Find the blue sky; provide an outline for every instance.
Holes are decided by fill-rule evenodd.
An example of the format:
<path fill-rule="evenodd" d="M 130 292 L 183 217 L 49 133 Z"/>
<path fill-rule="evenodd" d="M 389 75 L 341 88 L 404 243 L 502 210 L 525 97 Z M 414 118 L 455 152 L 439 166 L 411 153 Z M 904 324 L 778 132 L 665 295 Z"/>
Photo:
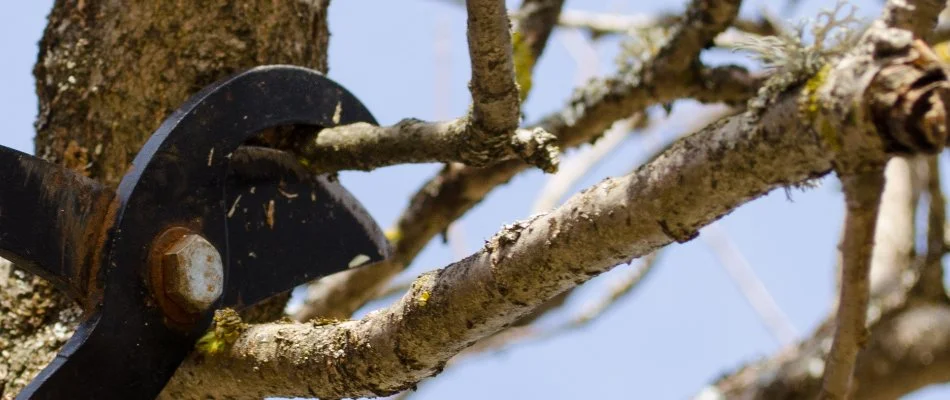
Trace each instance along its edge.
<path fill-rule="evenodd" d="M 744 363 L 776 352 L 781 347 L 765 328 L 703 240 L 667 247 L 657 268 L 639 288 L 594 324 L 564 335 L 466 359 L 447 370 L 438 378 L 421 384 L 416 399 L 542 398 L 546 399 L 609 398 L 680 399 L 696 394 L 706 383 Z M 465 40 L 465 14 L 454 0 L 336 0 L 331 7 L 330 76 L 346 86 L 365 103 L 381 123 L 388 124 L 405 117 L 433 119 L 463 115 L 468 105 L 468 61 Z M 775 193 L 743 207 L 723 219 L 720 226 L 729 234 L 799 333 L 805 336 L 828 313 L 833 292 L 833 269 L 843 207 L 837 183 L 832 177 L 815 190 Z M 32 153 L 33 119 L 37 111 L 31 70 L 51 0 L 37 0 L 9 3 L 4 23 L 0 25 L 0 49 L 6 58 L 0 67 L 0 144 Z M 461 220 L 461 248 L 473 252 L 502 225 L 529 216 L 533 202 L 547 177 L 535 171 L 523 174 L 496 192 Z M 369 173 L 343 173 L 341 179 L 385 227 L 392 225 L 414 191 L 440 167 L 432 164 L 386 168 Z M 564 45 L 565 34 L 556 33 L 539 63 L 534 88 L 524 110 L 529 122 L 560 108 L 576 83 L 577 66 Z M 699 105 L 688 101 L 677 103 L 669 122 L 651 134 L 654 139 L 630 138 L 575 189 L 586 187 L 606 177 L 625 174 L 652 154 L 650 140 L 670 137 L 688 126 Z M 649 12 L 681 10 L 686 0 L 658 1 L 588 0 L 567 2 L 567 8 L 617 12 Z M 448 265 L 455 258 L 449 247 L 436 239 L 400 279 L 408 279 L 423 271 Z M 630 267 L 621 267 L 586 284 L 570 301 L 566 311 L 575 312 L 602 293 L 613 277 Z M 610 73 L 617 43 L 608 40 L 599 45 L 600 73 Z M 831 1 L 805 1 L 786 18 L 794 20 L 811 15 Z M 932 399 L 947 397 L 950 387 L 929 389 L 909 398 Z M 880 1 L 854 1 L 866 16 L 876 15 Z M 754 16 L 766 0 L 744 2 L 743 14 Z M 720 51 L 704 58 L 713 63 L 737 57 Z M 558 319 L 554 316 L 542 322 L 550 325 Z M 439 54 L 439 45 L 450 49 Z"/>

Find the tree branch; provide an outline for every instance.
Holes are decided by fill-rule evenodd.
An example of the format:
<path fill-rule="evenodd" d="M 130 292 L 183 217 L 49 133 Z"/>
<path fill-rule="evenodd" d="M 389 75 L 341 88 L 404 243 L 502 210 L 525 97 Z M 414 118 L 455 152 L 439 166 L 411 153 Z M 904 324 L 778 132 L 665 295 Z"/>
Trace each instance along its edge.
<path fill-rule="evenodd" d="M 476 165 L 513 159 L 520 159 L 547 172 L 557 171 L 559 150 L 554 136 L 541 129 L 514 129 L 504 144 L 498 144 L 498 148 L 487 153 L 483 148 L 486 136 L 473 142 L 472 131 L 473 121 L 463 118 L 444 122 L 430 122 L 414 119 L 404 119 L 391 126 L 378 126 L 362 123 L 323 129 L 312 138 L 289 148 L 295 153 L 303 157 L 310 170 L 315 173 L 335 172 L 343 170 L 369 170 L 398 164 L 439 162 L 444 163 L 458 162 Z"/>
<path fill-rule="evenodd" d="M 715 16 L 692 12 L 653 61 L 631 75 L 622 75 L 593 81 L 577 91 L 564 110 L 544 118 L 538 125 L 559 138 L 561 148 L 573 147 L 598 137 L 617 120 L 633 115 L 651 105 L 669 102 L 679 98 L 692 97 L 700 101 L 735 103 L 743 102 L 754 94 L 762 80 L 737 67 L 705 68 L 692 61 L 687 63 L 668 61 L 669 57 L 684 57 L 695 61 L 705 43 L 730 24 L 738 9 L 738 1 L 723 1 L 693 0 L 689 9 L 715 10 Z M 443 231 L 456 219 L 480 202 L 488 192 L 509 180 L 528 166 L 513 160 L 482 168 L 469 167 L 451 164 L 419 190 L 410 201 L 410 205 L 400 218 L 395 229 L 394 254 L 391 260 L 338 274 L 311 285 L 304 305 L 295 316 L 299 321 L 321 315 L 347 316 L 371 299 L 387 282 L 407 265 L 431 238 Z M 701 40 L 699 32 L 708 35 L 708 40 Z"/>
<path fill-rule="evenodd" d="M 315 396 L 323 398 L 351 397 L 392 394 L 438 372 L 452 355 L 511 323 L 547 299 L 633 257 L 643 256 L 673 241 L 684 242 L 694 238 L 699 228 L 742 204 L 783 185 L 823 175 L 832 169 L 832 156 L 798 116 L 796 99 L 789 96 L 761 116 L 751 112 L 729 119 L 683 139 L 651 163 L 622 178 L 609 179 L 577 195 L 552 212 L 507 227 L 493 237 L 481 251 L 442 270 L 423 275 L 397 304 L 359 320 L 319 326 L 312 324 L 269 324 L 250 327 L 225 354 L 197 354 L 182 368 L 165 392 L 175 398 L 181 389 L 199 382 L 212 396 Z M 288 370 L 295 376 L 287 380 Z"/>
<path fill-rule="evenodd" d="M 941 185 L 940 172 L 936 155 L 927 159 L 928 170 L 927 191 L 929 196 L 927 242 L 927 249 L 920 272 L 921 277 L 918 281 L 917 289 L 921 297 L 933 299 L 939 299 L 946 296 L 946 290 L 943 283 L 944 274 L 942 261 L 944 254 L 944 244 L 946 240 L 946 233 L 944 227 L 946 223 L 946 204 Z"/>
<path fill-rule="evenodd" d="M 876 169 L 872 169 L 853 175 L 841 177 L 846 201 L 846 217 L 844 238 L 841 245 L 843 259 L 841 284 L 833 343 L 825 364 L 823 381 L 819 399 L 849 399 L 852 376 L 857 355 L 866 340 L 865 324 L 869 298 L 870 286 L 869 279 L 875 232 L 881 196 L 884 185 L 883 168 Z"/>
<path fill-rule="evenodd" d="M 519 33 L 521 43 L 530 49 L 531 60 L 536 60 L 540 57 L 548 43 L 548 39 L 562 12 L 564 0 L 524 0 L 520 8 L 515 14 L 515 31 Z M 536 63 L 532 62 L 527 73 Z"/>
<path fill-rule="evenodd" d="M 472 97 L 472 106 L 468 115 L 454 120 L 441 122 L 428 122 L 415 119 L 405 119 L 391 126 L 378 127 L 367 124 L 357 124 L 307 133 L 280 134 L 266 142 L 270 146 L 295 152 L 315 173 L 330 172 L 350 169 L 369 170 L 385 166 L 408 163 L 443 162 L 458 162 L 474 166 L 484 166 L 501 161 L 518 158 L 547 172 L 553 172 L 557 170 L 559 152 L 555 137 L 541 129 L 519 130 L 520 104 L 519 90 L 516 79 L 508 14 L 503 0 L 467 0 L 466 4 L 468 19 L 467 34 L 472 75 L 469 87 Z M 543 29 L 544 24 L 541 20 L 534 28 Z M 546 14 L 539 14 L 538 19 L 552 18 Z M 533 43 L 534 47 L 543 48 L 539 43 Z"/>
<path fill-rule="evenodd" d="M 879 25 L 871 27 L 859 47 L 827 68 L 820 83 L 786 91 L 765 108 L 754 108 L 741 115 L 720 121 L 675 143 L 668 150 L 630 175 L 606 180 L 582 192 L 551 212 L 503 228 L 478 252 L 446 268 L 422 275 L 399 303 L 358 320 L 327 324 L 264 324 L 242 329 L 235 343 L 219 353 L 195 353 L 166 388 L 166 396 L 181 397 L 190 393 L 181 388 L 200 387 L 212 396 L 312 396 L 331 398 L 394 394 L 438 373 L 451 357 L 480 339 L 502 330 L 543 302 L 633 257 L 643 256 L 673 242 L 693 240 L 701 227 L 773 189 L 823 175 L 836 168 L 845 180 L 873 161 L 883 161 L 886 151 L 902 148 L 896 137 L 924 140 L 947 139 L 937 127 L 947 127 L 946 104 L 939 100 L 950 94 L 950 85 L 937 60 L 908 35 Z M 906 122 L 899 126 L 869 124 L 883 115 Z M 919 107 L 900 107 L 910 96 L 930 99 Z M 818 115 L 798 102 L 814 98 L 822 105 Z M 895 81 L 904 84 L 911 75 L 918 78 L 901 91 L 891 86 Z M 907 127 L 932 127 L 908 132 Z M 922 78 L 933 86 L 919 85 Z"/>
<path fill-rule="evenodd" d="M 550 176 L 532 206 L 532 214 L 544 212 L 554 208 L 574 186 L 578 181 L 586 176 L 588 172 L 601 162 L 607 156 L 613 152 L 627 137 L 633 126 L 638 124 L 646 116 L 641 113 L 627 119 L 618 121 L 598 140 L 589 148 L 584 150 L 572 158 L 555 174 Z"/>
<path fill-rule="evenodd" d="M 563 10 L 557 24 L 562 27 L 587 30 L 595 37 L 611 34 L 631 35 L 641 30 L 668 26 L 680 23 L 682 16 L 673 14 L 649 15 L 644 14 L 624 15 L 601 13 L 577 10 Z M 738 19 L 733 22 L 733 27 L 743 32 L 764 36 L 776 34 L 780 28 L 775 26 L 769 19 L 751 20 Z M 716 41 L 724 40 L 729 36 L 729 32 L 718 35 Z"/>

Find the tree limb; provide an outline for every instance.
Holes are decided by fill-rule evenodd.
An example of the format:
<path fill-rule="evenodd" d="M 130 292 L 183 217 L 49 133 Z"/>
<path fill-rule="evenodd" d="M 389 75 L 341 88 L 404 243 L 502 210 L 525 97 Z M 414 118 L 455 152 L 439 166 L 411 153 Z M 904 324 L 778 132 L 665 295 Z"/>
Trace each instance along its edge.
<path fill-rule="evenodd" d="M 823 175 L 835 168 L 846 180 L 874 161 L 883 162 L 887 152 L 907 148 L 898 138 L 911 138 L 929 145 L 946 143 L 946 132 L 938 129 L 947 125 L 945 96 L 950 95 L 950 84 L 937 59 L 908 34 L 874 24 L 853 52 L 828 66 L 819 84 L 787 89 L 766 108 L 754 108 L 741 115 L 723 120 L 675 143 L 668 150 L 630 175 L 606 180 L 582 192 L 551 212 L 503 228 L 479 252 L 450 266 L 421 276 L 400 302 L 358 320 L 327 324 L 267 324 L 248 327 L 223 353 L 195 353 L 166 388 L 166 396 L 183 397 L 189 393 L 181 388 L 200 387 L 215 396 L 312 396 L 330 398 L 395 394 L 440 371 L 450 358 L 476 341 L 504 329 L 543 302 L 633 257 L 643 256 L 672 242 L 685 242 L 695 238 L 700 228 L 773 189 Z M 899 126 L 869 123 L 883 115 L 907 122 Z M 929 99 L 919 107 L 901 107 L 908 97 Z M 798 102 L 814 98 L 821 104 L 818 114 Z M 933 85 L 920 85 L 921 78 Z M 907 127 L 930 128 L 909 131 Z"/>
<path fill-rule="evenodd" d="M 673 25 L 681 22 L 682 16 L 673 14 L 648 15 L 644 14 L 622 15 L 576 10 L 564 10 L 557 22 L 560 27 L 580 29 L 588 31 L 595 37 L 612 34 L 632 35 L 641 30 Z M 754 20 L 736 19 L 732 26 L 742 32 L 765 36 L 776 34 L 780 28 L 768 19 Z M 728 42 L 729 32 L 718 35 L 716 41 Z"/>
<path fill-rule="evenodd" d="M 557 169 L 559 150 L 554 136 L 539 128 L 519 130 L 521 100 L 516 80 L 509 20 L 504 0 L 467 0 L 467 35 L 472 74 L 469 89 L 472 96 L 472 106 L 468 115 L 454 120 L 441 122 L 428 122 L 415 119 L 405 119 L 391 126 L 378 127 L 367 124 L 357 124 L 307 133 L 295 132 L 279 134 L 265 142 L 270 146 L 292 151 L 316 173 L 331 172 L 350 169 L 369 170 L 385 166 L 408 163 L 443 162 L 458 162 L 474 166 L 482 166 L 514 158 L 518 158 L 547 172 L 553 172 Z M 543 20 L 533 28 L 544 29 Z M 539 14 L 538 19 L 551 18 L 546 14 Z"/>
<path fill-rule="evenodd" d="M 946 220 L 946 203 L 941 185 L 940 172 L 936 155 L 927 159 L 928 172 L 927 191 L 929 196 L 927 242 L 927 250 L 921 268 L 917 289 L 921 297 L 933 299 L 939 299 L 946 296 L 946 290 L 944 284 L 944 274 L 942 261 L 944 254 L 944 244 L 946 240 L 946 233 L 944 227 Z"/>
<path fill-rule="evenodd" d="M 554 208 L 574 186 L 578 181 L 586 176 L 588 172 L 601 162 L 605 157 L 609 155 L 627 138 L 628 134 L 633 126 L 638 124 L 646 116 L 641 113 L 626 119 L 617 121 L 601 138 L 589 148 L 584 150 L 569 160 L 569 163 L 564 163 L 557 173 L 550 176 L 532 205 L 532 214 L 544 212 Z"/>
<path fill-rule="evenodd" d="M 750 76 L 744 69 L 730 66 L 706 68 L 694 62 L 705 44 L 730 24 L 738 9 L 738 1 L 693 0 L 689 9 L 715 10 L 714 15 L 692 12 L 655 58 L 635 73 L 597 80 L 578 90 L 564 109 L 543 119 L 538 125 L 558 137 L 561 148 L 573 147 L 598 137 L 617 120 L 633 115 L 651 105 L 665 103 L 679 98 L 692 97 L 700 101 L 733 103 L 742 102 L 752 96 L 761 81 L 761 77 Z M 310 286 L 304 304 L 294 318 L 304 320 L 320 315 L 346 317 L 374 297 L 387 281 L 400 272 L 433 237 L 446 229 L 452 222 L 480 202 L 488 192 L 509 180 L 528 166 L 512 160 L 481 168 L 449 164 L 413 196 L 407 209 L 400 218 L 394 231 L 394 255 L 390 260 L 332 276 Z M 670 61 L 671 57 L 684 57 L 694 61 Z M 701 39 L 701 33 L 709 37 Z M 677 71 L 677 65 L 685 68 Z"/>
<path fill-rule="evenodd" d="M 520 8 L 515 15 L 515 31 L 519 33 L 521 43 L 529 48 L 531 59 L 536 60 L 540 57 L 548 43 L 548 39 L 562 12 L 564 0 L 524 0 Z M 528 69 L 534 68 L 533 61 Z"/>
<path fill-rule="evenodd" d="M 866 340 L 866 332 L 865 328 L 870 289 L 870 270 L 876 225 L 881 196 L 884 185 L 883 168 L 872 169 L 860 173 L 841 177 L 846 201 L 846 217 L 844 238 L 841 245 L 841 251 L 843 256 L 841 284 L 833 343 L 830 351 L 826 358 L 822 387 L 818 399 L 849 399 L 852 376 L 857 355 Z"/>
<path fill-rule="evenodd" d="M 440 122 L 430 122 L 409 118 L 390 126 L 378 126 L 362 123 L 324 129 L 310 139 L 289 148 L 301 157 L 313 173 L 335 172 L 343 170 L 369 170 L 392 165 L 435 162 L 446 163 L 457 162 L 476 165 L 512 159 L 520 159 L 547 172 L 557 171 L 559 150 L 554 136 L 541 129 L 515 129 L 508 134 L 508 139 L 495 150 L 487 152 L 482 148 L 487 138 L 473 139 L 473 122 L 465 118 Z M 495 141 L 505 135 L 496 135 Z"/>
<path fill-rule="evenodd" d="M 750 112 L 716 124 L 678 142 L 657 159 L 624 178 L 609 179 L 577 195 L 552 212 L 507 227 L 493 237 L 481 251 L 442 270 L 423 275 L 397 304 L 359 320 L 318 326 L 311 324 L 267 324 L 250 327 L 225 354 L 196 355 L 182 367 L 165 393 L 176 398 L 180 390 L 201 382 L 208 395 L 349 397 L 394 394 L 439 371 L 450 356 L 511 323 L 548 298 L 581 283 L 623 261 L 649 253 L 673 241 L 684 242 L 694 238 L 699 228 L 742 204 L 783 185 L 823 175 L 832 169 L 832 156 L 798 116 L 796 100 L 790 95 L 762 116 Z"/>

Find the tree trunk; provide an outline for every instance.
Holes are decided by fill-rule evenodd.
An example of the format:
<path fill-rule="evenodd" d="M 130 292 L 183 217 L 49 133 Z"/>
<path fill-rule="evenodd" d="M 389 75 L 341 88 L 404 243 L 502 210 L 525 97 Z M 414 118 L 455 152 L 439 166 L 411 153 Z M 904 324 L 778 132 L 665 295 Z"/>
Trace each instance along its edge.
<path fill-rule="evenodd" d="M 215 0 L 202 2 L 134 0 L 57 0 L 48 20 L 35 70 L 40 107 L 36 127 L 36 155 L 109 184 L 117 184 L 142 144 L 167 115 L 201 87 L 237 71 L 260 64 L 294 64 L 327 72 L 327 0 L 272 1 L 268 0 L 229 1 Z M 81 316 L 78 308 L 44 281 L 5 265 L 0 267 L 0 398 L 13 398 L 51 359 L 71 334 Z"/>

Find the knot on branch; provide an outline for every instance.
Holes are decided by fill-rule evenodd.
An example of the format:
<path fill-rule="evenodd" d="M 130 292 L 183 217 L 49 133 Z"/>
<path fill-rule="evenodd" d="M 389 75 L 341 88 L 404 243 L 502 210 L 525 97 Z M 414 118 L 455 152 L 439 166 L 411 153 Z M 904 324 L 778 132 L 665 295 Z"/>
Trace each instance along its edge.
<path fill-rule="evenodd" d="M 202 354 L 213 355 L 227 350 L 235 343 L 237 339 L 248 327 L 242 320 L 238 313 L 232 309 L 227 308 L 215 311 L 214 320 L 214 327 L 200 339 L 196 345 L 197 350 Z"/>
<path fill-rule="evenodd" d="M 557 137 L 541 128 L 525 129 L 514 129 L 510 134 L 487 131 L 476 126 L 476 122 L 469 120 L 463 142 L 460 146 L 459 160 L 468 165 L 478 167 L 485 166 L 503 160 L 514 158 L 518 158 L 529 164 L 533 165 L 548 173 L 556 172 L 559 164 L 559 156 L 560 150 Z"/>
<path fill-rule="evenodd" d="M 559 159 L 560 149 L 558 145 L 557 137 L 541 128 L 535 128 L 530 130 L 526 129 L 517 129 L 511 139 L 511 147 L 524 161 L 537 167 L 548 173 L 556 173 L 559 165 Z"/>
<path fill-rule="evenodd" d="M 868 89 L 870 115 L 876 129 L 883 139 L 886 151 L 896 154 L 937 154 L 948 144 L 948 127 L 947 108 L 950 104 L 950 84 L 947 72 L 934 52 L 922 41 L 916 40 L 908 50 L 893 56 L 892 62 L 880 69 Z"/>

